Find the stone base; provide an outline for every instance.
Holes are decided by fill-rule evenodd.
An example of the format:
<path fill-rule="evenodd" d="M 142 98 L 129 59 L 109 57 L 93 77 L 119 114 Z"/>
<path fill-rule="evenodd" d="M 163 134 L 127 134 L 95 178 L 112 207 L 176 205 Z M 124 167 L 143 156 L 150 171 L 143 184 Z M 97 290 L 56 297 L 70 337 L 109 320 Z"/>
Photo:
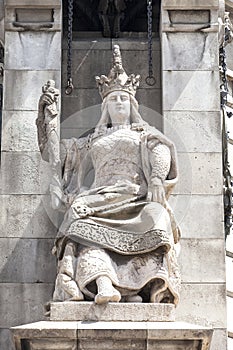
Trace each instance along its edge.
<path fill-rule="evenodd" d="M 111 303 L 100 305 L 96 304 L 93 302 L 52 302 L 50 305 L 50 320 L 53 321 L 123 321 L 144 322 L 151 321 L 155 322 L 175 321 L 175 307 L 173 304 L 137 303 Z"/>
<path fill-rule="evenodd" d="M 69 321 L 63 322 L 43 321 L 11 328 L 14 338 L 16 350 L 76 350 L 80 349 L 85 350 L 127 350 L 131 349 L 138 350 L 208 350 L 209 348 L 213 330 L 185 323 L 171 322 L 75 322 Z"/>

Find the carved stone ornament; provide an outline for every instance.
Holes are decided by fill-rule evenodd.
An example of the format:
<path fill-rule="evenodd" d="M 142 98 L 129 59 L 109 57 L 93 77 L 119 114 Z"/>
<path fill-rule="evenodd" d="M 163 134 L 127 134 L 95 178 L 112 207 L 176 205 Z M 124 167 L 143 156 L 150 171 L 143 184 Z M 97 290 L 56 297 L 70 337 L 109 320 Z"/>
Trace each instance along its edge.
<path fill-rule="evenodd" d="M 40 114 L 37 122 L 41 152 L 47 147 L 48 159 L 54 169 L 61 164 L 63 177 L 60 185 L 53 186 L 53 207 L 63 211 L 64 217 L 55 241 L 53 252 L 58 258 L 58 270 L 53 298 L 54 301 L 80 300 L 93 300 L 98 304 L 113 302 L 144 302 L 177 304 L 179 300 L 180 276 L 175 249 L 180 237 L 180 231 L 172 210 L 167 200 L 177 180 L 177 161 L 175 148 L 172 142 L 156 129 L 148 125 L 139 114 L 137 101 L 134 96 L 139 83 L 139 76 L 132 75 L 128 76 L 123 68 L 119 46 L 115 45 L 113 49 L 113 67 L 108 76 L 97 77 L 96 81 L 103 100 L 101 117 L 92 134 L 75 139 L 61 141 L 62 163 L 58 157 L 58 152 L 50 140 L 54 129 L 49 124 L 54 120 L 57 91 L 54 86 L 46 85 L 39 103 Z M 84 180 L 90 169 L 94 170 L 94 179 L 89 188 L 84 186 Z M 46 110 L 51 111 L 50 119 L 46 119 Z M 44 131 L 39 131 L 42 125 Z"/>

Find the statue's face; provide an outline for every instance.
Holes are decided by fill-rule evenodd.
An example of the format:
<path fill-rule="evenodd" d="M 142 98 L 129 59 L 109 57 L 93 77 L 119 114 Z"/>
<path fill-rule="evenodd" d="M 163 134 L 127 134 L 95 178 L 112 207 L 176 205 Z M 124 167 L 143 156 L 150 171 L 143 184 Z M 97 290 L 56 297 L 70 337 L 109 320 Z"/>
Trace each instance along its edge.
<path fill-rule="evenodd" d="M 113 125 L 114 124 L 129 124 L 130 122 L 130 97 L 128 93 L 123 91 L 114 91 L 108 95 L 108 111 Z"/>

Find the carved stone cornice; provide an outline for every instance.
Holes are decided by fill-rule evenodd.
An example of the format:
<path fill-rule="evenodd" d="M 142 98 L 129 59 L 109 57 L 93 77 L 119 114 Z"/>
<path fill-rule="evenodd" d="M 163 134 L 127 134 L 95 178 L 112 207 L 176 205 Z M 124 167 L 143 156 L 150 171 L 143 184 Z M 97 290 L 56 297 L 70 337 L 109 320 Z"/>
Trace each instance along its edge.
<path fill-rule="evenodd" d="M 5 0 L 5 29 L 8 31 L 61 31 L 61 0 L 40 0 L 36 1 L 26 0 Z M 30 22 L 27 20 L 30 19 Z"/>
<path fill-rule="evenodd" d="M 162 8 L 164 9 L 177 10 L 201 10 L 205 9 L 214 10 L 212 9 L 218 10 L 219 6 L 219 0 L 204 0 L 206 1 L 200 0 L 162 0 Z"/>

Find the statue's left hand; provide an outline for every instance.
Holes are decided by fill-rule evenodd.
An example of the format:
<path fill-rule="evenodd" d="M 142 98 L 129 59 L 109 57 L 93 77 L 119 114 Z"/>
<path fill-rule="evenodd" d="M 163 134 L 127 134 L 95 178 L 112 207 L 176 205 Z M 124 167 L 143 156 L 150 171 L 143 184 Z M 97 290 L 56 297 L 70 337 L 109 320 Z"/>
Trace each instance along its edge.
<path fill-rule="evenodd" d="M 164 206 L 165 206 L 166 200 L 165 193 L 164 189 L 162 185 L 156 185 L 151 188 L 148 189 L 148 193 L 151 193 L 152 197 L 151 200 L 155 202 L 157 202 Z"/>

